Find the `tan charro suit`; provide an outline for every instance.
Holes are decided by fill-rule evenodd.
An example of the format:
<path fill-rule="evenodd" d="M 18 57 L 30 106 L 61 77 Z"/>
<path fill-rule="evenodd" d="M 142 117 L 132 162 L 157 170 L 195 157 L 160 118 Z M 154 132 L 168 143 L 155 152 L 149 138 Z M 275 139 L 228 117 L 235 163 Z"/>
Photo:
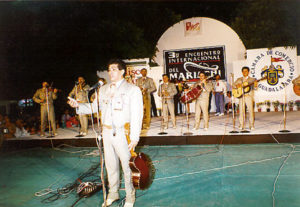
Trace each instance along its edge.
<path fill-rule="evenodd" d="M 78 85 L 74 86 L 74 87 L 70 93 L 69 92 L 69 97 L 74 98 L 77 102 L 82 103 L 88 103 L 88 94 L 90 86 L 87 84 L 80 88 L 80 86 Z M 88 115 L 86 114 L 82 115 L 79 115 L 80 126 L 80 133 L 88 133 Z"/>
<path fill-rule="evenodd" d="M 172 121 L 173 127 L 177 126 L 176 125 L 176 121 L 174 107 L 174 95 L 178 94 L 177 93 L 177 90 L 175 84 L 168 82 L 169 83 L 164 83 L 160 85 L 158 93 L 158 95 L 162 97 L 162 107 L 163 119 L 163 123 L 164 127 L 168 127 L 169 116 L 168 114 L 170 113 Z M 164 92 L 168 92 L 168 96 L 163 96 Z"/>
<path fill-rule="evenodd" d="M 245 94 L 240 98 L 239 99 L 239 113 L 240 111 L 239 118 L 239 123 L 240 123 L 239 127 L 244 129 L 244 120 L 245 122 L 244 117 L 245 107 L 246 105 L 249 113 L 249 128 L 255 127 L 254 126 L 254 106 L 253 108 L 254 102 L 254 85 L 250 86 L 250 92 Z M 254 83 L 256 79 L 248 76 L 247 79 L 243 80 L 245 79 L 242 77 L 238 78 L 233 84 L 233 87 L 236 88 L 236 85 L 241 84 L 246 81 L 249 85 L 250 84 Z"/>
<path fill-rule="evenodd" d="M 211 90 L 212 92 L 213 87 L 212 83 L 208 82 L 205 83 L 207 84 L 202 85 L 199 80 L 198 82 L 195 83 L 193 87 L 195 87 L 198 85 L 200 85 L 202 87 L 202 91 L 200 95 L 196 100 L 195 107 L 195 124 L 194 128 L 197 129 L 198 129 L 200 125 L 200 120 L 201 114 L 203 111 L 204 127 L 204 128 L 208 128 L 209 126 L 209 116 L 208 112 L 209 102 L 209 97 Z"/>
<path fill-rule="evenodd" d="M 126 139 L 124 125 L 129 122 L 130 126 L 130 140 L 139 141 L 143 117 L 143 103 L 141 90 L 136 86 L 126 82 L 124 79 L 117 84 L 115 92 L 112 93 L 111 84 L 106 84 L 99 89 L 98 98 L 99 108 L 101 112 L 101 120 L 103 128 L 102 134 L 103 138 L 104 147 L 105 163 L 107 171 L 109 186 L 109 190 L 108 199 L 114 199 L 118 198 L 118 192 L 120 185 L 120 174 L 119 176 L 120 169 L 119 162 L 121 161 L 125 181 L 126 201 L 133 203 L 135 199 L 134 190 L 132 183 L 131 172 L 129 165 L 130 154 L 128 148 L 128 144 Z M 95 113 L 98 108 L 96 98 L 91 105 L 89 104 L 79 103 L 78 113 L 80 114 Z"/>
<path fill-rule="evenodd" d="M 136 85 L 142 90 L 143 98 L 144 112 L 144 116 L 143 123 L 144 127 L 148 128 L 150 127 L 151 117 L 151 93 L 155 91 L 156 91 L 156 87 L 152 78 L 146 77 L 142 77 L 138 79 L 137 80 Z"/>
<path fill-rule="evenodd" d="M 51 124 L 53 134 L 57 133 L 56 132 L 55 114 L 54 109 L 53 100 L 57 99 L 57 94 L 52 91 L 47 90 L 49 89 L 39 88 L 35 93 L 33 97 L 33 99 L 35 102 L 40 104 L 41 120 L 41 135 L 44 135 L 45 131 L 45 129 L 47 122 L 48 117 Z M 48 110 L 49 112 L 49 117 L 48 114 Z"/>

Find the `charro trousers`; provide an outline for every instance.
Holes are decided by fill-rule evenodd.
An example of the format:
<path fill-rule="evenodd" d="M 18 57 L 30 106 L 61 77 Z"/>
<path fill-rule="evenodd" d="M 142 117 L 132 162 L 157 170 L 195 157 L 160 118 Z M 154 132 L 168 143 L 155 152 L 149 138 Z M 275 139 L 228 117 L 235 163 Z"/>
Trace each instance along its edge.
<path fill-rule="evenodd" d="M 122 128 L 117 128 L 115 136 L 113 136 L 113 130 L 103 127 L 103 140 L 104 148 L 105 164 L 107 172 L 108 177 L 109 189 L 109 193 L 108 198 L 114 198 L 118 193 L 120 185 L 120 162 L 121 164 L 124 175 L 125 185 L 126 197 L 126 201 L 134 202 L 135 198 L 134 189 L 132 182 L 132 178 L 131 170 L 129 165 L 129 161 L 131 156 L 128 148 L 128 144 L 126 139 L 124 127 Z"/>
<path fill-rule="evenodd" d="M 44 134 L 45 132 L 46 125 L 48 124 L 47 119 L 48 121 L 48 108 L 46 103 L 45 105 L 41 105 L 40 111 L 41 113 L 41 134 Z M 49 104 L 49 118 L 53 133 L 56 133 L 56 126 L 55 119 L 54 106 L 51 104 Z"/>
<path fill-rule="evenodd" d="M 165 127 L 168 126 L 169 117 L 169 113 L 170 113 L 172 121 L 173 126 L 176 126 L 175 112 L 174 109 L 174 103 L 173 99 L 166 99 L 164 100 L 163 101 L 162 109 L 163 111 L 163 122 Z"/>
<path fill-rule="evenodd" d="M 203 111 L 204 127 L 204 128 L 208 128 L 208 123 L 209 119 L 208 110 L 209 102 L 208 104 L 209 99 L 197 99 L 195 105 L 195 128 L 199 128 L 200 124 L 200 120 L 201 114 Z"/>
<path fill-rule="evenodd" d="M 247 118 L 246 113 L 246 107 L 247 107 L 249 114 L 249 122 L 250 128 L 253 127 L 254 127 L 254 113 L 253 102 L 253 98 L 247 94 L 245 95 L 244 96 L 244 100 L 242 96 L 239 100 L 239 119 L 240 127 L 244 128 L 245 127 L 244 124 L 245 123 Z M 244 116 L 245 114 L 245 118 Z"/>

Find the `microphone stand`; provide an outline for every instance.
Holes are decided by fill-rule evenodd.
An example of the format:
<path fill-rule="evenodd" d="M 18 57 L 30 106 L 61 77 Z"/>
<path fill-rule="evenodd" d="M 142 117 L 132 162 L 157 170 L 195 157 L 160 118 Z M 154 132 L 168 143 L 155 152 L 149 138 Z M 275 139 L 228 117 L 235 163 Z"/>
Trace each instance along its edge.
<path fill-rule="evenodd" d="M 238 133 L 240 132 L 236 130 L 235 125 L 235 112 L 234 103 L 235 99 L 234 99 L 233 95 L 231 95 L 231 99 L 232 111 L 232 116 L 233 126 L 233 130 L 228 133 Z M 235 74 L 231 73 L 231 86 L 233 83 L 234 75 Z M 228 112 L 229 114 L 229 109 Z"/>
<path fill-rule="evenodd" d="M 159 90 L 161 97 L 162 102 L 161 105 L 162 103 L 161 110 L 161 124 L 160 129 L 161 131 L 157 134 L 160 135 L 164 135 L 168 134 L 168 133 L 164 131 L 163 120 L 163 105 L 165 100 L 165 96 L 164 98 L 162 91 L 162 85 L 164 84 L 161 84 L 160 87 L 160 92 Z"/>
<path fill-rule="evenodd" d="M 82 137 L 84 136 L 80 134 L 81 123 L 80 122 L 80 116 L 78 113 L 79 120 L 78 124 L 79 122 L 78 127 L 78 135 L 74 136 L 77 137 Z M 75 86 L 75 99 L 77 99 L 77 95 L 78 93 L 77 88 L 80 83 L 76 84 L 76 82 L 74 88 Z"/>
<path fill-rule="evenodd" d="M 103 147 L 101 137 L 102 132 L 101 127 L 100 119 L 99 108 L 99 98 L 98 94 L 99 90 L 96 90 L 99 88 L 96 88 L 95 97 L 95 99 L 97 102 L 96 106 L 97 104 L 96 110 L 97 118 L 98 134 L 96 131 L 96 142 L 99 150 L 100 160 L 101 171 L 100 172 L 100 176 L 102 184 L 103 197 L 104 201 L 104 206 L 106 207 L 106 199 L 107 195 L 105 183 L 104 176 L 104 154 L 102 148 Z M 91 105 L 91 109 L 93 109 L 92 106 L 92 102 Z M 92 122 L 93 124 L 93 119 Z"/>
<path fill-rule="evenodd" d="M 46 89 L 46 97 L 47 111 L 48 122 L 49 132 L 49 136 L 47 136 L 47 138 L 51 138 L 54 137 L 53 132 L 51 128 L 51 124 L 49 112 L 50 111 L 49 108 L 48 92 L 48 91 L 47 87 Z"/>
<path fill-rule="evenodd" d="M 187 125 L 187 132 L 186 132 L 182 134 L 185 135 L 189 136 L 193 134 L 193 133 L 189 131 L 189 115 L 187 105 L 187 100 L 185 103 L 185 110 Z M 185 91 L 183 92 L 185 97 L 186 97 L 186 92 Z"/>
<path fill-rule="evenodd" d="M 242 108 L 243 118 L 243 122 L 242 131 L 241 129 L 240 133 L 249 133 L 250 131 L 245 129 L 246 115 L 245 96 L 244 86 L 242 83 Z"/>
<path fill-rule="evenodd" d="M 284 128 L 278 132 L 284 133 L 292 132 L 291 131 L 286 129 L 286 112 L 287 100 L 286 89 L 286 85 L 283 84 L 285 87 L 284 93 L 285 97 L 283 109 L 284 114 L 283 118 Z"/>

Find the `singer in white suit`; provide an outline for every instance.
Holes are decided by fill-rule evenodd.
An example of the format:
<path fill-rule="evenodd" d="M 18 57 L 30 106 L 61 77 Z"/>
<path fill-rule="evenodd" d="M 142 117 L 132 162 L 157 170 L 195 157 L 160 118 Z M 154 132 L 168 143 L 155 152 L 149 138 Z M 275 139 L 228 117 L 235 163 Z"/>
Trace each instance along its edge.
<path fill-rule="evenodd" d="M 104 148 L 105 164 L 107 171 L 109 186 L 109 192 L 106 201 L 106 206 L 110 206 L 115 201 L 119 199 L 119 193 L 120 179 L 119 170 L 120 170 L 119 161 L 121 163 L 125 181 L 126 198 L 125 207 L 133 207 L 135 200 L 135 191 L 132 182 L 131 170 L 129 166 L 130 154 L 130 150 L 135 148 L 138 143 L 142 125 L 143 115 L 143 102 L 141 90 L 136 86 L 126 82 L 123 76 L 126 74 L 126 64 L 121 60 L 116 59 L 109 62 L 108 69 L 109 76 L 112 83 L 102 86 L 99 91 L 98 96 L 99 108 L 101 112 L 101 118 L 103 129 L 102 133 Z M 97 100 L 95 99 L 92 105 L 77 103 L 72 100 L 69 102 L 71 106 L 78 107 L 78 112 L 83 114 L 97 111 Z M 130 143 L 129 145 L 126 139 L 124 126 L 130 124 Z"/>

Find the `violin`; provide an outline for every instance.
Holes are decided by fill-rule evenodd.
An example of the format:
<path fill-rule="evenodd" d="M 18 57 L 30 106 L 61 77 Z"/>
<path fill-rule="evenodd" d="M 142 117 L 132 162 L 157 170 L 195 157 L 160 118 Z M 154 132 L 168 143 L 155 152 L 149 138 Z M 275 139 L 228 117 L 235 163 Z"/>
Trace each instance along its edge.
<path fill-rule="evenodd" d="M 49 87 L 48 89 L 49 93 L 50 91 L 55 93 L 63 91 L 60 89 L 54 88 L 50 87 L 52 88 Z"/>
<path fill-rule="evenodd" d="M 50 86 L 48 84 L 47 90 L 50 92 L 54 92 L 55 93 L 60 92 L 63 90 L 55 88 L 51 85 L 53 85 L 53 81 Z"/>

